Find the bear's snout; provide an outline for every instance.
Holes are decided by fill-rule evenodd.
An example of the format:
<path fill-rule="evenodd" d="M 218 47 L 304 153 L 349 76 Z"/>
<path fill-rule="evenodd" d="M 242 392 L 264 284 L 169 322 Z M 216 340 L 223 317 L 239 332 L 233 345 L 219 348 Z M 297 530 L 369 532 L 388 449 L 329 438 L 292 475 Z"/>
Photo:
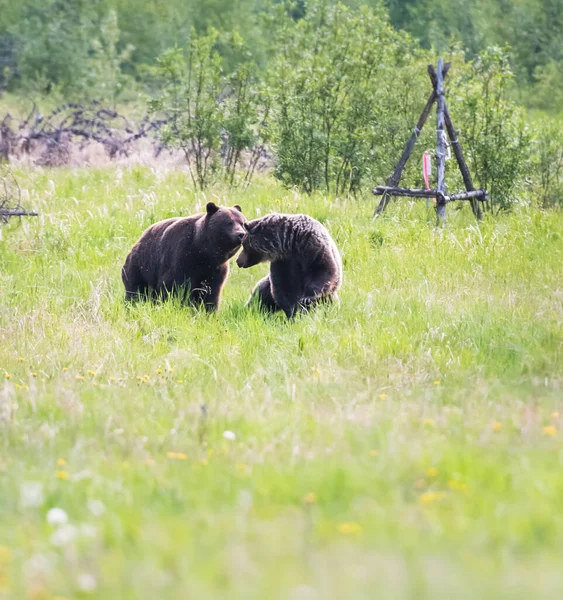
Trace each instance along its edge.
<path fill-rule="evenodd" d="M 245 268 L 246 262 L 246 256 L 244 250 L 243 251 L 237 258 L 236 263 L 239 268 Z"/>
<path fill-rule="evenodd" d="M 247 234 L 246 235 L 246 231 L 242 231 L 237 234 L 237 238 L 240 242 L 242 244 Z"/>

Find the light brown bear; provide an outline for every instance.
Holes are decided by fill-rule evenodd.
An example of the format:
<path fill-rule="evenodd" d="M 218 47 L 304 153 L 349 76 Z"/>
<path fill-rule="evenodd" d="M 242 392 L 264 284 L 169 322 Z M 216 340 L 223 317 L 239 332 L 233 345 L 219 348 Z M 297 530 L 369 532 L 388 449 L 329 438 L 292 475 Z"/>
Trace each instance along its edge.
<path fill-rule="evenodd" d="M 270 273 L 257 284 L 252 293 L 250 301 L 257 299 L 265 310 L 272 311 L 283 310 L 288 318 L 293 318 L 297 311 L 304 310 L 322 301 L 333 301 L 338 300 L 337 292 L 342 283 L 342 263 L 338 248 L 325 227 L 310 216 L 299 214 L 273 214 L 247 222 L 245 226 L 248 233 L 243 242 L 243 250 L 237 260 L 237 265 L 242 268 L 247 268 L 266 261 L 270 262 Z"/>
<path fill-rule="evenodd" d="M 183 301 L 195 305 L 203 305 L 209 311 L 216 310 L 219 305 L 222 289 L 229 272 L 228 260 L 236 254 L 246 234 L 244 226 L 246 220 L 239 206 L 220 207 L 209 201 L 206 207 L 206 212 L 187 217 L 170 218 L 153 224 L 142 235 L 130 252 L 122 269 L 122 278 L 126 292 L 126 300 L 166 298 L 173 293 L 179 294 Z"/>

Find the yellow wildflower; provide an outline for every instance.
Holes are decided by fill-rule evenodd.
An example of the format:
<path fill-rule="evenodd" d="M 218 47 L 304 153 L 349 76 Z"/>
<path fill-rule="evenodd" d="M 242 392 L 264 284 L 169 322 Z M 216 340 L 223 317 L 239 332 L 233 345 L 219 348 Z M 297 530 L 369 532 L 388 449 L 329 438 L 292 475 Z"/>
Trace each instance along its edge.
<path fill-rule="evenodd" d="M 31 374 L 32 377 L 36 377 L 37 375 L 37 373 L 33 372 Z"/>
<path fill-rule="evenodd" d="M 435 422 L 434 421 L 434 420 L 430 418 L 425 418 L 423 422 L 424 425 L 433 426 Z"/>
<path fill-rule="evenodd" d="M 179 384 L 182 384 L 183 382 L 183 380 L 177 380 L 178 385 Z"/>
<path fill-rule="evenodd" d="M 379 450 L 373 449 L 371 450 L 370 451 L 370 456 L 372 456 L 374 457 L 379 455 Z"/>
<path fill-rule="evenodd" d="M 450 480 L 448 483 L 448 487 L 451 489 L 462 492 L 466 494 L 468 493 L 468 488 L 467 484 L 464 483 L 456 480 Z"/>
<path fill-rule="evenodd" d="M 160 375 L 161 374 L 163 373 L 163 370 L 159 368 L 160 369 L 156 369 L 156 374 Z"/>
<path fill-rule="evenodd" d="M 18 361 L 20 362 L 24 362 L 25 360 L 24 358 L 20 356 L 19 358 L 18 356 Z"/>
<path fill-rule="evenodd" d="M 178 455 L 174 452 L 167 452 L 167 457 L 170 458 L 175 459 L 177 456 Z"/>
<path fill-rule="evenodd" d="M 428 491 L 419 496 L 419 503 L 424 504 L 424 505 L 443 500 L 446 495 L 444 492 L 432 491 Z"/>
<path fill-rule="evenodd" d="M 303 500 L 305 504 L 313 504 L 317 502 L 317 497 L 315 493 L 311 492 L 309 492 L 304 496 Z"/>
<path fill-rule="evenodd" d="M 11 558 L 11 551 L 8 547 L 4 546 L 0 546 L 0 564 L 4 564 L 10 562 Z"/>
<path fill-rule="evenodd" d="M 440 380 L 436 380 L 432 383 L 436 386 L 438 386 L 442 383 L 441 382 Z"/>
<path fill-rule="evenodd" d="M 438 474 L 438 470 L 434 467 L 430 467 L 426 472 L 427 477 L 436 477 Z"/>
<path fill-rule="evenodd" d="M 501 430 L 502 429 L 502 425 L 498 421 L 494 421 L 491 425 L 491 429 L 495 432 L 497 432 Z"/>
<path fill-rule="evenodd" d="M 386 395 L 388 394 L 382 393 L 379 396 L 379 398 L 382 400 L 386 400 L 388 396 Z"/>
<path fill-rule="evenodd" d="M 5 373 L 5 378 L 9 380 L 10 379 L 12 379 L 12 375 L 9 373 Z"/>
<path fill-rule="evenodd" d="M 177 453 L 176 458 L 180 460 L 185 460 L 187 459 L 187 455 L 183 453 Z"/>
<path fill-rule="evenodd" d="M 57 466 L 64 466 L 66 464 L 66 460 L 63 458 L 58 458 L 56 462 Z"/>
<path fill-rule="evenodd" d="M 545 426 L 543 430 L 545 434 L 551 436 L 555 436 L 557 433 L 557 429 L 553 426 Z"/>
<path fill-rule="evenodd" d="M 96 374 L 97 373 L 93 370 L 89 370 L 88 369 L 87 374 L 91 376 L 95 376 Z"/>
<path fill-rule="evenodd" d="M 67 480 L 70 478 L 70 474 L 69 476 L 68 472 L 61 470 L 57 470 L 56 473 L 55 472 L 57 478 L 63 480 Z"/>
<path fill-rule="evenodd" d="M 554 411 L 553 413 L 552 411 L 552 415 L 551 413 L 552 418 L 557 419 L 559 418 L 560 414 L 558 411 Z"/>
<path fill-rule="evenodd" d="M 358 523 L 354 522 L 343 522 L 338 525 L 338 531 L 343 534 L 352 534 L 357 535 L 362 533 L 362 527 Z"/>

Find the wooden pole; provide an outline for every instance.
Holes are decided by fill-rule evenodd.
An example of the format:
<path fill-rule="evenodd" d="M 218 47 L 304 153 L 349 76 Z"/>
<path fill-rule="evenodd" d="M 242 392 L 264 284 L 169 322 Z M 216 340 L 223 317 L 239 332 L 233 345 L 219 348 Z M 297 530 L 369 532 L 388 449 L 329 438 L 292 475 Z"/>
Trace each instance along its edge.
<path fill-rule="evenodd" d="M 463 155 L 461 144 L 458 139 L 458 134 L 453 125 L 447 104 L 444 100 L 444 110 L 445 124 L 455 157 L 459 167 L 464 183 L 467 192 L 475 191 L 471 176 Z M 480 220 L 482 219 L 482 211 L 477 201 L 472 201 L 471 204 L 474 215 Z M 437 82 L 436 72 L 433 66 L 429 64 L 428 71 L 432 84 L 435 90 Z"/>
<path fill-rule="evenodd" d="M 393 187 L 398 185 L 405 165 L 408 160 L 416 142 L 429 115 L 433 105 L 436 100 L 436 91 L 433 90 L 428 99 L 426 104 L 416 125 L 397 164 L 393 173 L 387 182 L 387 186 Z M 387 194 L 383 196 L 375 212 L 374 217 L 379 215 L 385 210 L 390 198 Z M 443 76 L 445 77 L 450 66 L 450 63 L 445 63 Z"/>
<path fill-rule="evenodd" d="M 470 173 L 464 158 L 461 145 L 458 139 L 458 135 L 452 123 L 448 108 L 446 103 L 444 103 L 444 113 L 446 126 L 451 143 L 464 183 L 467 192 L 473 192 L 475 190 Z M 472 199 L 471 203 L 472 209 L 475 216 L 478 220 L 482 220 L 482 212 L 478 202 Z"/>
<path fill-rule="evenodd" d="M 438 224 L 445 225 L 446 219 L 446 203 L 444 198 L 445 188 L 445 158 L 446 154 L 445 141 L 444 95 L 443 82 L 443 59 L 439 58 L 436 74 L 437 118 L 437 146 L 436 150 L 437 170 L 436 205 Z"/>
<path fill-rule="evenodd" d="M 30 212 L 18 210 L 11 211 L 9 210 L 4 210 L 0 209 L 0 217 L 24 216 L 38 216 L 38 213 L 34 212 Z"/>
<path fill-rule="evenodd" d="M 445 196 L 445 201 L 450 202 L 458 200 L 469 200 L 472 204 L 478 201 L 488 201 L 488 193 L 484 190 L 473 190 L 463 193 L 452 194 Z"/>
<path fill-rule="evenodd" d="M 379 186 L 372 190 L 373 195 L 403 196 L 408 197 L 433 198 L 436 194 L 436 190 L 416 189 L 387 186 Z"/>
<path fill-rule="evenodd" d="M 431 198 L 439 196 L 442 198 L 444 203 L 460 200 L 473 200 L 486 201 L 488 197 L 486 190 L 478 190 L 448 195 L 439 193 L 437 189 L 416 189 L 385 186 L 378 186 L 371 191 L 375 195 L 382 195 L 408 197 L 423 198 Z"/>

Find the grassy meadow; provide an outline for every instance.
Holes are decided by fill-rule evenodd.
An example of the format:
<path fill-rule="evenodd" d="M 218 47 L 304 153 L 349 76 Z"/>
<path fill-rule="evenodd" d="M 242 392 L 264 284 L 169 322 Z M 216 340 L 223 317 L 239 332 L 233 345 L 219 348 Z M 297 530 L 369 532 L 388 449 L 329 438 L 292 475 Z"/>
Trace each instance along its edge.
<path fill-rule="evenodd" d="M 551 598 L 563 596 L 563 213 L 524 208 L 476 223 L 467 207 L 449 211 L 448 228 L 438 231 L 423 202 L 398 201 L 377 221 L 370 219 L 376 201 L 299 195 L 264 178 L 247 191 L 194 193 L 185 171 L 131 167 L 101 169 L 16 170 L 26 206 L 41 214 L 0 228 L 0 598 L 208 599 Z M 125 307 L 120 270 L 129 249 L 149 223 L 168 217 L 196 213 L 210 200 L 240 205 L 249 219 L 272 211 L 305 212 L 325 223 L 343 253 L 344 279 L 340 306 L 324 307 L 289 324 L 282 316 L 264 316 L 244 306 L 253 284 L 268 270 L 266 265 L 242 271 L 233 264 L 219 313 L 210 316 L 173 302 Z"/>

